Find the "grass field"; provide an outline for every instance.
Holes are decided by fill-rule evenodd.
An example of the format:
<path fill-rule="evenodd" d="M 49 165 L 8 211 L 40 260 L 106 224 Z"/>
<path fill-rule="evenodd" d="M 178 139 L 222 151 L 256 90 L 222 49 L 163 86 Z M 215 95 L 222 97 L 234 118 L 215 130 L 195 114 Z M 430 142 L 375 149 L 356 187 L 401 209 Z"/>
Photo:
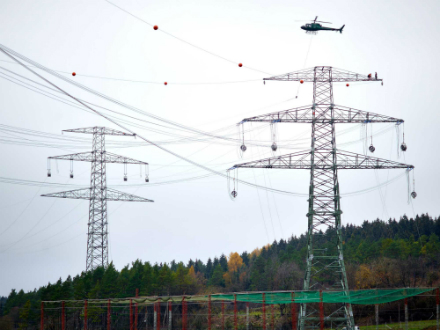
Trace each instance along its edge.
<path fill-rule="evenodd" d="M 408 329 L 411 330 L 420 330 L 424 329 L 429 330 L 436 330 L 436 320 L 430 320 L 426 321 L 420 321 L 408 322 Z M 385 329 L 391 329 L 395 330 L 399 329 L 406 330 L 405 328 L 405 324 L 403 321 L 402 323 L 398 323 L 382 324 L 379 325 L 378 329 L 384 330 Z M 360 330 L 375 330 L 377 326 L 373 325 L 371 326 L 360 326 Z"/>

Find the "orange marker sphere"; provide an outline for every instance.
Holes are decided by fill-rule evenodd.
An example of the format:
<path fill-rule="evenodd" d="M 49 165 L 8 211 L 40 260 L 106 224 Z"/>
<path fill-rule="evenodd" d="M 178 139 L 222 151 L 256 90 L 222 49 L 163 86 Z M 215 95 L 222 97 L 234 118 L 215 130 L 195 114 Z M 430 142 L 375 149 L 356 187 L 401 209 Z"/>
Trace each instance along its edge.
<path fill-rule="evenodd" d="M 241 67 L 242 67 L 242 63 L 239 63 L 238 66 Z"/>
<path fill-rule="evenodd" d="M 167 84 L 167 82 L 164 82 L 165 87 Z"/>
<path fill-rule="evenodd" d="M 305 82 L 302 80 L 300 80 L 300 83 L 303 84 Z"/>
<path fill-rule="evenodd" d="M 153 28 L 155 29 L 153 30 L 158 30 L 158 26 L 156 25 L 155 24 Z"/>
<path fill-rule="evenodd" d="M 76 73 L 74 72 L 72 72 L 72 76 L 76 76 Z"/>
<path fill-rule="evenodd" d="M 349 84 L 347 82 L 346 86 L 349 87 Z"/>

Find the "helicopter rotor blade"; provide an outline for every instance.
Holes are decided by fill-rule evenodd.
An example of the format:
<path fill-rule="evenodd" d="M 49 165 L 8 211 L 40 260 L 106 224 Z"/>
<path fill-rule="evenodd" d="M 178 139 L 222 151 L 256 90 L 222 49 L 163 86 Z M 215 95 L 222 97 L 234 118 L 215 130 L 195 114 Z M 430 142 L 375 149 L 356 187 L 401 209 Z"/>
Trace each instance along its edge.
<path fill-rule="evenodd" d="M 333 24 L 331 22 L 317 21 L 316 22 L 324 23 L 331 24 Z"/>

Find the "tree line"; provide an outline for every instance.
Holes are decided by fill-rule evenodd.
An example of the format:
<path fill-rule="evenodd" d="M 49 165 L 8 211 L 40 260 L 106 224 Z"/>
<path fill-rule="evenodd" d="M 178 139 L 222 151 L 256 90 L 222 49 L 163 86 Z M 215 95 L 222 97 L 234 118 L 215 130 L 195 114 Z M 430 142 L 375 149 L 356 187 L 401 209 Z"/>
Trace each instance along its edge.
<path fill-rule="evenodd" d="M 112 262 L 107 268 L 101 267 L 51 283 L 29 292 L 13 289 L 5 302 L 1 300 L 0 328 L 7 318 L 18 323 L 24 321 L 34 323 L 38 321 L 40 300 L 72 300 L 132 297 L 138 288 L 140 296 L 155 296 L 204 294 L 220 292 L 246 291 L 301 290 L 305 268 L 306 246 L 306 234 L 277 241 L 249 252 L 233 252 L 208 259 L 206 263 L 198 259 L 190 260 L 186 263 L 173 261 L 153 264 L 137 260 L 117 271 Z M 382 221 L 378 219 L 374 221 L 365 221 L 359 226 L 348 224 L 343 227 L 344 247 L 344 256 L 349 284 L 351 289 L 433 286 L 438 285 L 440 281 L 440 218 L 432 218 L 426 213 L 411 219 L 405 216 L 397 220 Z"/>

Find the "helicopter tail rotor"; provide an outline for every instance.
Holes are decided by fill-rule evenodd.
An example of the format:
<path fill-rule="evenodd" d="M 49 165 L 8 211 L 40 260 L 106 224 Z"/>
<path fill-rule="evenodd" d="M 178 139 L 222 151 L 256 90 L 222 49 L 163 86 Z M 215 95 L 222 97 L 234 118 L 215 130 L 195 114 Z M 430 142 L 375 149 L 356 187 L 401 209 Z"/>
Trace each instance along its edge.
<path fill-rule="evenodd" d="M 339 31 L 342 35 L 342 31 L 345 26 L 345 23 L 339 30 Z"/>

